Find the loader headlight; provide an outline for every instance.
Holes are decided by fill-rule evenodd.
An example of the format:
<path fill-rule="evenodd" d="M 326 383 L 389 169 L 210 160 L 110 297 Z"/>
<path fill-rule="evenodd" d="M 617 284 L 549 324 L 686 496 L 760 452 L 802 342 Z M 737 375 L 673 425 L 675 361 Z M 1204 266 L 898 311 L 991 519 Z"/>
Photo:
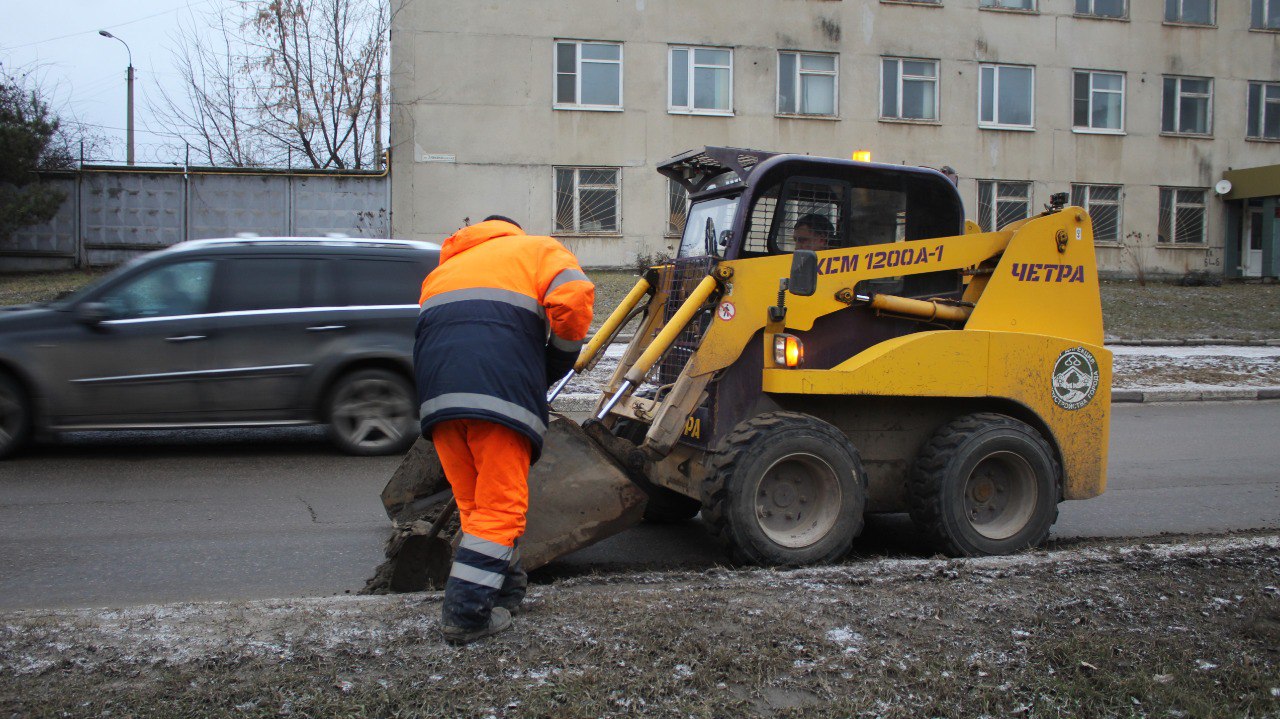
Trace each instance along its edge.
<path fill-rule="evenodd" d="M 776 364 L 791 368 L 799 366 L 803 361 L 803 345 L 798 337 L 788 334 L 776 334 L 775 339 L 774 355 Z"/>

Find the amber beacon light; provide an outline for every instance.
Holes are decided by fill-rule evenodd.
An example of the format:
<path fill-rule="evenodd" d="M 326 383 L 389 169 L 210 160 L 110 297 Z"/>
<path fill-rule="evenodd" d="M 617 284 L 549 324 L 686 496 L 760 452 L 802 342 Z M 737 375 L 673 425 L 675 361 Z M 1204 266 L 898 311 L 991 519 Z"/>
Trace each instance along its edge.
<path fill-rule="evenodd" d="M 872 154 L 870 150 L 857 150 L 852 153 L 852 160 L 860 162 L 872 162 Z"/>
<path fill-rule="evenodd" d="M 776 364 L 791 368 L 799 366 L 803 361 L 803 345 L 798 337 L 788 334 L 776 334 L 775 339 L 774 356 Z"/>

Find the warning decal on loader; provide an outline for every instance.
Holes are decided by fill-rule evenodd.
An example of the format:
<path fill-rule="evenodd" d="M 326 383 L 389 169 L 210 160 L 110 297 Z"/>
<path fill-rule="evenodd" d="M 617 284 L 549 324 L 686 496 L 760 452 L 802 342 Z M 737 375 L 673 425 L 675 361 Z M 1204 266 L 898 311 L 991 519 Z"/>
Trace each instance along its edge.
<path fill-rule="evenodd" d="M 1087 405 L 1096 393 L 1100 379 L 1098 364 L 1092 353 L 1082 347 L 1076 347 L 1062 352 L 1054 365 L 1051 382 L 1051 389 L 1054 402 L 1065 410 L 1077 410 Z"/>

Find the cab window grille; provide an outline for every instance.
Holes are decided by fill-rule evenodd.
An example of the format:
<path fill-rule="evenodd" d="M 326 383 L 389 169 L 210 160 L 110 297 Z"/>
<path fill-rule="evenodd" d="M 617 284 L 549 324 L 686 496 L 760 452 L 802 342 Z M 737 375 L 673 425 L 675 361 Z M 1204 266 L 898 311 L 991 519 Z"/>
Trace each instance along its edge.
<path fill-rule="evenodd" d="M 746 236 L 743 247 L 746 256 L 769 254 L 768 240 L 777 204 L 779 188 L 775 186 L 757 198 L 749 219 Z"/>
<path fill-rule="evenodd" d="M 660 385 L 670 384 L 675 381 L 699 345 L 713 316 L 715 303 L 708 303 L 686 326 L 650 374 L 649 382 Z M 673 261 L 673 270 L 668 276 L 666 289 L 668 293 L 664 309 L 664 320 L 668 322 L 703 279 L 714 271 L 716 260 L 710 257 L 679 258 Z"/>

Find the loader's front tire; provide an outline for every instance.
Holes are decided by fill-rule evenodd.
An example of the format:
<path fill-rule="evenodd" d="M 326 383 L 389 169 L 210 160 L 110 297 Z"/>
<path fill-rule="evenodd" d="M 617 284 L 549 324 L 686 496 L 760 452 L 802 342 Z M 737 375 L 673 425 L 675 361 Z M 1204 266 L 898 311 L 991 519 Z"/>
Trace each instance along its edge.
<path fill-rule="evenodd" d="M 671 524 L 693 519 L 701 510 L 701 501 L 655 484 L 641 474 L 629 473 L 629 479 L 647 493 L 648 498 L 643 515 L 644 521 L 656 524 Z M 622 418 L 613 428 L 614 435 L 637 445 L 642 444 L 649 425 Z"/>
<path fill-rule="evenodd" d="M 954 419 L 936 432 L 917 457 L 909 484 L 909 507 L 912 520 L 940 551 L 951 556 L 977 556 L 1007 554 L 1043 543 L 1056 519 L 1059 494 L 1059 469 L 1051 448 L 1038 431 L 1020 420 L 994 413 L 978 413 Z"/>
<path fill-rule="evenodd" d="M 845 555 L 863 528 L 867 480 L 857 451 L 842 432 L 828 423 L 798 412 L 771 412 L 740 423 L 724 441 L 713 462 L 712 473 L 704 485 L 703 516 L 714 536 L 737 561 L 763 565 L 805 565 L 835 561 Z"/>

